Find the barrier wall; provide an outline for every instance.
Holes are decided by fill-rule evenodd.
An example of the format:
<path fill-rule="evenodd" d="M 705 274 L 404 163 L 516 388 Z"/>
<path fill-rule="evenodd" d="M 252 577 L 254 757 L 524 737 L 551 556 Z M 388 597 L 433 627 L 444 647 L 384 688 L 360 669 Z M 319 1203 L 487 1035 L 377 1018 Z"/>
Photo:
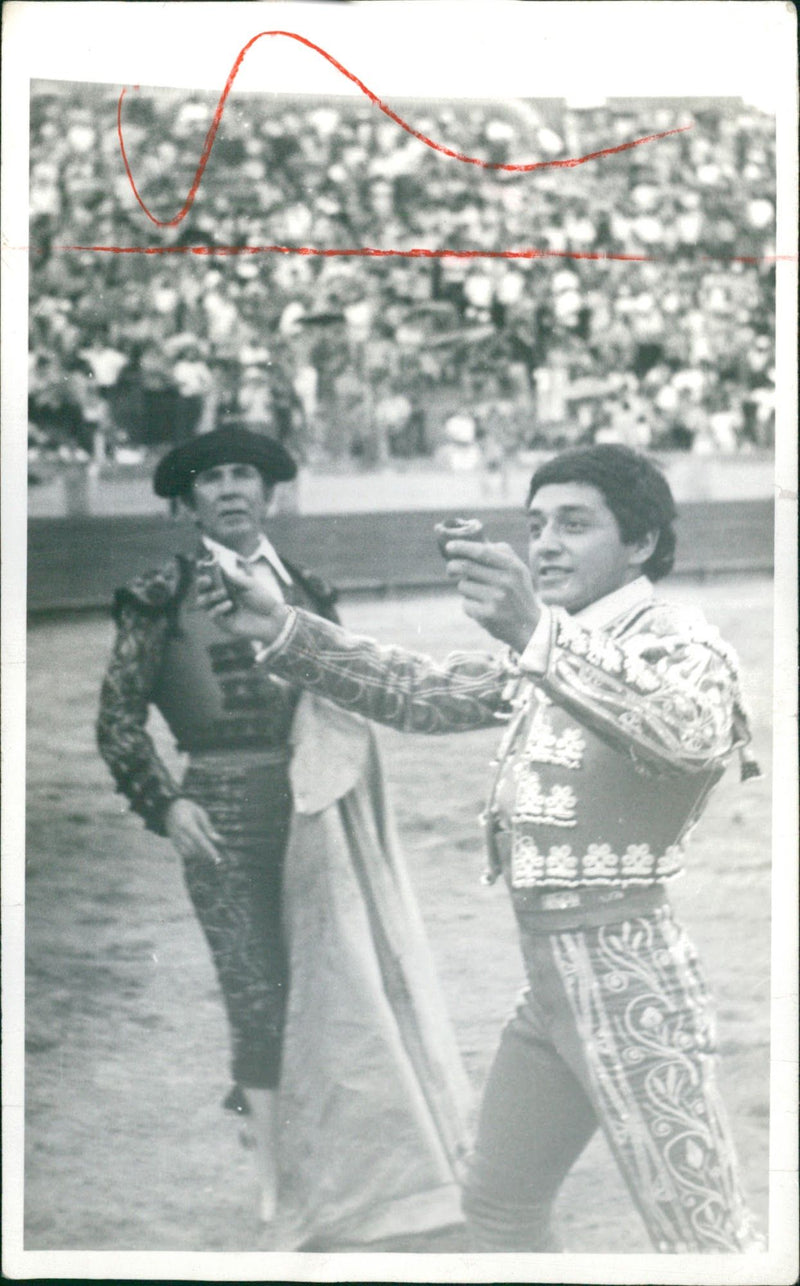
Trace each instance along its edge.
<path fill-rule="evenodd" d="M 351 463 L 335 472 L 302 467 L 294 484 L 278 488 L 276 499 L 288 510 L 304 515 L 413 511 L 465 508 L 471 510 L 510 507 L 523 502 L 533 470 L 554 452 L 526 452 L 499 471 L 476 468 L 460 471 L 447 468 L 428 458 L 394 463 L 387 469 L 360 470 Z M 154 496 L 152 488 L 153 458 L 134 466 L 59 466 L 54 474 L 28 489 L 28 514 L 32 518 L 151 516 L 164 512 L 164 503 Z M 680 452 L 650 454 L 665 474 L 677 503 L 767 499 L 774 493 L 774 456 L 768 451 L 726 455 L 702 456 Z M 44 471 L 37 463 L 33 470 L 44 476 Z"/>
<path fill-rule="evenodd" d="M 158 563 L 171 552 L 190 552 L 196 545 L 195 529 L 187 521 L 173 522 L 161 516 L 130 515 L 114 517 L 80 517 L 57 519 L 30 519 L 28 561 L 28 606 L 30 613 L 97 608 L 109 604 L 114 588 L 139 572 Z M 443 564 L 434 541 L 432 525 L 447 510 L 319 515 L 277 514 L 270 522 L 270 537 L 288 559 L 317 571 L 344 591 L 355 592 L 426 588 L 445 584 Z M 677 573 L 696 575 L 773 570 L 773 503 L 770 499 L 682 503 L 679 510 Z M 481 515 L 489 538 L 508 541 L 524 554 L 526 535 L 524 515 L 516 508 L 483 509 Z"/>

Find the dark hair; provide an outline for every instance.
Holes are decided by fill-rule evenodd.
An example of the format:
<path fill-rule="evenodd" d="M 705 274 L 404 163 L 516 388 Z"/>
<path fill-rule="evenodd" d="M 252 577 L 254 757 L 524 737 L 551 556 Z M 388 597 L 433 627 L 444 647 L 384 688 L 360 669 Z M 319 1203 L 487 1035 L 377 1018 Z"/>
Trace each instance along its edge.
<path fill-rule="evenodd" d="M 527 501 L 529 507 L 537 491 L 545 485 L 573 482 L 594 486 L 601 492 L 616 520 L 623 542 L 629 544 L 641 539 L 651 532 L 658 532 L 655 550 L 641 569 L 653 582 L 665 576 L 672 570 L 676 544 L 673 522 L 678 514 L 668 482 L 656 465 L 644 456 L 628 447 L 614 444 L 599 444 L 567 450 L 541 466 L 532 476 Z"/>

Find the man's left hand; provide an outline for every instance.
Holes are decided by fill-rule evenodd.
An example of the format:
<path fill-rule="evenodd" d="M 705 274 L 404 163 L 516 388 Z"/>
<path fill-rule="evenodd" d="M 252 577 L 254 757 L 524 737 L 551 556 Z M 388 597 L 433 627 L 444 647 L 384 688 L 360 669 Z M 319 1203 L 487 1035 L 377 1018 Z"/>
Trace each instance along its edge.
<path fill-rule="evenodd" d="M 493 636 L 505 642 L 520 653 L 524 650 L 539 620 L 540 608 L 527 566 L 507 544 L 452 540 L 446 545 L 447 575 L 457 582 L 457 587 L 464 599 L 464 610 Z"/>
<path fill-rule="evenodd" d="M 197 581 L 197 605 L 209 612 L 227 633 L 260 640 L 269 644 L 277 638 L 286 621 L 289 611 L 284 601 L 275 595 L 272 579 L 267 577 L 258 565 L 252 568 L 244 565 L 225 572 L 217 568 L 199 567 Z"/>

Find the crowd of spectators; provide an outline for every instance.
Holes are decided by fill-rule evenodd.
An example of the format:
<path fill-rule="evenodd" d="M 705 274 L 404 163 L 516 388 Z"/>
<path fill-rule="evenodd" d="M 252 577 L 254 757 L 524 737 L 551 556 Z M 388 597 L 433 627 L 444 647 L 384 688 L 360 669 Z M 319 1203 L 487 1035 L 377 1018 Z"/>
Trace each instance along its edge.
<path fill-rule="evenodd" d="M 113 87 L 39 82 L 31 95 L 30 438 L 33 453 L 131 460 L 234 416 L 279 436 L 310 464 L 357 458 L 368 464 L 435 453 L 454 466 L 493 465 L 528 448 L 596 440 L 710 453 L 770 447 L 774 420 L 774 275 L 775 167 L 773 120 L 738 100 L 613 100 L 589 109 L 557 101 L 396 104 L 417 129 L 455 149 L 502 163 L 578 156 L 692 121 L 686 132 L 569 168 L 517 174 L 462 164 L 432 151 L 360 99 L 315 101 L 248 94 L 230 99 L 195 203 L 182 223 L 157 230 L 137 205 L 120 158 Z M 126 148 L 142 199 L 161 220 L 174 217 L 190 188 L 214 107 L 213 95 L 144 90 L 127 95 L 123 111 Z M 145 256 L 58 248 L 94 245 L 355 247 L 508 250 L 535 248 L 598 258 L 480 259 L 329 258 L 282 254 Z M 610 254 L 645 256 L 641 261 L 607 259 Z"/>

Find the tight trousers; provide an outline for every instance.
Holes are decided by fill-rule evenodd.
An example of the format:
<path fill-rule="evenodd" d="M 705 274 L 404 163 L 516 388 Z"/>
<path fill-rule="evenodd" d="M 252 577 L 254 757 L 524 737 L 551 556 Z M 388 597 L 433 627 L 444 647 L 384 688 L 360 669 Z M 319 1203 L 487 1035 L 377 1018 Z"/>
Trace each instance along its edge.
<path fill-rule="evenodd" d="M 219 866 L 201 857 L 184 860 L 184 878 L 197 915 L 209 945 L 225 1003 L 232 1040 L 232 1075 L 237 1087 L 274 1088 L 279 1084 L 288 977 L 281 921 L 281 895 L 283 862 L 292 813 L 287 756 L 272 751 L 201 755 L 191 760 L 183 785 L 183 793 L 203 806 L 222 837 Z"/>
<path fill-rule="evenodd" d="M 599 1125 L 604 1133 L 655 1249 L 670 1252 L 736 1252 L 763 1248 L 741 1194 L 733 1145 L 714 1075 L 714 1033 L 709 995 L 689 940 L 666 905 L 649 914 L 608 925 L 557 932 L 534 930 L 518 915 L 528 983 L 515 1014 L 505 1028 L 484 1096 L 477 1139 L 464 1196 L 464 1209 L 476 1251 L 552 1251 L 562 1249 L 552 1226 L 552 1207 L 561 1183 Z"/>

